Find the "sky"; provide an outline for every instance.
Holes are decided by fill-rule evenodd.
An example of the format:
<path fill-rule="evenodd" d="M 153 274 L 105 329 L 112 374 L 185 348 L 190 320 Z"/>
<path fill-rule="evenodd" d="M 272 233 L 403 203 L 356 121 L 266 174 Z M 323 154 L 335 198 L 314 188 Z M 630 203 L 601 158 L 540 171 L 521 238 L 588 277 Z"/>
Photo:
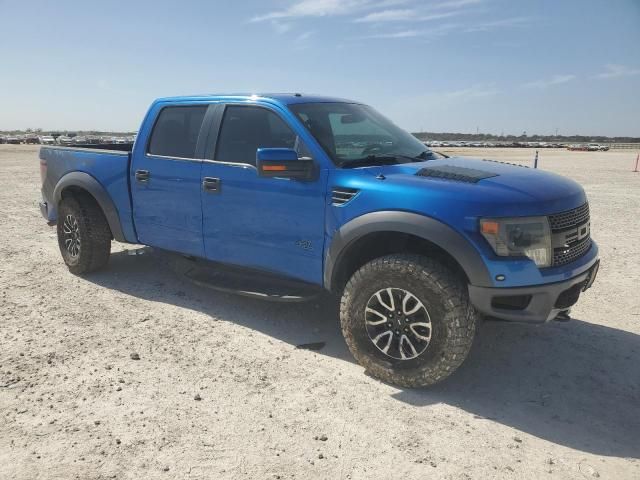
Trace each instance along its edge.
<path fill-rule="evenodd" d="M 176 95 L 243 92 L 294 92 L 322 94 L 347 98 L 372 105 L 403 128 L 416 131 L 510 134 L 539 134 L 640 136 L 640 0 L 282 0 L 82 1 L 0 0 L 0 130 L 35 128 L 45 129 L 135 131 L 153 98 Z"/>

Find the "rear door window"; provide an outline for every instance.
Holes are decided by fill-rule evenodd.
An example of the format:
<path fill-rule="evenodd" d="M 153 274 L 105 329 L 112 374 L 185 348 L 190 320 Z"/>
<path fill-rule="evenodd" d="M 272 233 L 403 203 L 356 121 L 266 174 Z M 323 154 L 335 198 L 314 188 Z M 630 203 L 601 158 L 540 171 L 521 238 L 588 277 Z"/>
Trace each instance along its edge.
<path fill-rule="evenodd" d="M 186 158 L 195 158 L 196 147 L 203 120 L 207 109 L 207 105 L 197 106 L 166 107 L 161 111 L 153 129 L 149 145 L 148 153 L 152 155 Z"/>
<path fill-rule="evenodd" d="M 227 106 L 224 115 L 217 144 L 215 159 L 221 161 L 256 165 L 256 152 L 258 148 L 285 148 L 296 149 L 298 153 L 307 156 L 306 150 L 290 127 L 275 113 L 265 108 L 245 106 Z"/>

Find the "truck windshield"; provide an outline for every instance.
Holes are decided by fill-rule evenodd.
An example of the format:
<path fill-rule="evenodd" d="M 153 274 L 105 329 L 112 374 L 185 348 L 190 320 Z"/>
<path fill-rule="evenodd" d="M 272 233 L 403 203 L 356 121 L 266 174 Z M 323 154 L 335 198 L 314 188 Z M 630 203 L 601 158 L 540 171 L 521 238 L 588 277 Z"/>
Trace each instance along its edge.
<path fill-rule="evenodd" d="M 403 163 L 428 160 L 435 157 L 427 147 L 412 135 L 398 127 L 371 107 L 362 104 L 340 103 L 302 103 L 289 105 L 290 109 L 302 122 L 336 164 L 345 168 L 371 165 Z"/>

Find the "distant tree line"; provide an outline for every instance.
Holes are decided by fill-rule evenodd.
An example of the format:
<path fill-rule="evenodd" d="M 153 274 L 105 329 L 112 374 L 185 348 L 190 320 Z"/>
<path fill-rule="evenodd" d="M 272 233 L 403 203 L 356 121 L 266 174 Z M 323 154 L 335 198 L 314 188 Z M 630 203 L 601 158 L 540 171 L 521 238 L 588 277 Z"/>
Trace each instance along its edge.
<path fill-rule="evenodd" d="M 475 134 L 466 133 L 432 132 L 416 132 L 412 134 L 422 141 L 432 140 L 441 141 L 465 141 L 510 142 L 538 142 L 561 143 L 633 143 L 640 142 L 640 137 L 621 137 L 593 136 L 575 135 L 571 136 L 555 135 L 529 135 L 523 134 L 518 136 L 514 135 L 497 135 L 481 133 Z"/>

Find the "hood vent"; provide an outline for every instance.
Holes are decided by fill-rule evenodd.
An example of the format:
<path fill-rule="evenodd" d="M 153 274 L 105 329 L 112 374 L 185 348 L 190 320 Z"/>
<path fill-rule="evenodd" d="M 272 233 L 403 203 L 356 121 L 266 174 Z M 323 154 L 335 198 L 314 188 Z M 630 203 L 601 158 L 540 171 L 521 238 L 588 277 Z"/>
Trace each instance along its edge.
<path fill-rule="evenodd" d="M 450 165 L 440 165 L 442 166 L 426 167 L 416 172 L 416 175 L 421 176 L 454 181 L 470 183 L 476 183 L 484 179 L 498 176 L 498 174 L 490 172 L 468 168 Z"/>
<path fill-rule="evenodd" d="M 360 191 L 357 189 L 345 187 L 332 187 L 332 205 L 337 206 L 341 206 L 347 203 L 355 197 Z"/>

